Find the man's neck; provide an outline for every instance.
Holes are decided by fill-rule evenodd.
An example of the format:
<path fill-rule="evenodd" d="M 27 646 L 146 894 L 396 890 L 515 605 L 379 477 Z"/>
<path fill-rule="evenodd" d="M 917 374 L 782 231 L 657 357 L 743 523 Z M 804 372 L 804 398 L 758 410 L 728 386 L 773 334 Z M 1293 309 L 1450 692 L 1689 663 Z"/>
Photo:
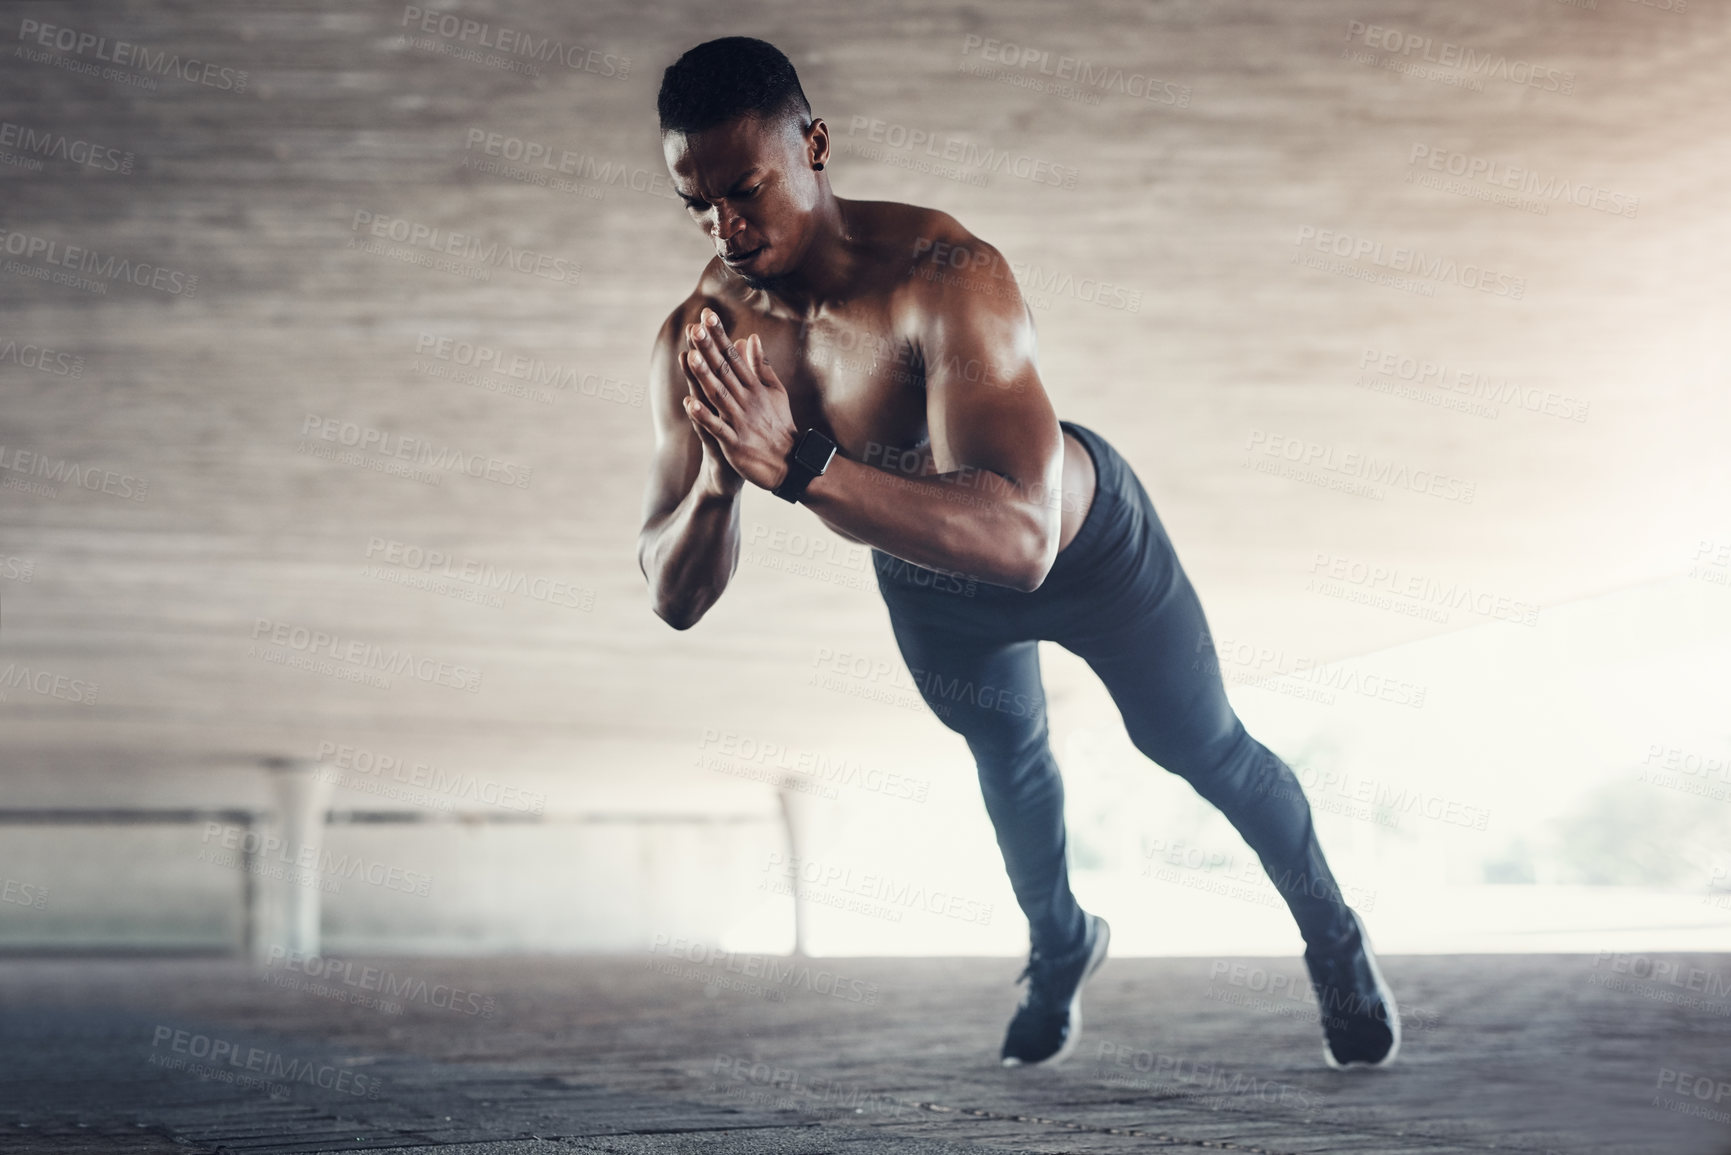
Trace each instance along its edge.
<path fill-rule="evenodd" d="M 776 306 L 798 319 L 806 319 L 818 313 L 826 303 L 849 297 L 857 282 L 858 264 L 851 219 L 841 200 L 830 194 L 817 210 L 818 226 L 801 266 L 786 274 L 766 280 L 745 278 L 747 285 L 768 295 Z"/>

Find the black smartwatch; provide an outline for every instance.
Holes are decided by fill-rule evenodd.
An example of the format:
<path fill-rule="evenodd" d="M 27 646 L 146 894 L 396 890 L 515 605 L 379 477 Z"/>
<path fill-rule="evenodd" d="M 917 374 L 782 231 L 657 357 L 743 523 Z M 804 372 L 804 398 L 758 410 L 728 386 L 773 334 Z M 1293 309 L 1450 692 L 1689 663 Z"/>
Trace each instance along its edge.
<path fill-rule="evenodd" d="M 836 442 L 815 428 L 809 428 L 798 437 L 788 459 L 788 472 L 782 483 L 771 492 L 791 503 L 797 503 L 811 480 L 825 472 L 836 451 Z"/>

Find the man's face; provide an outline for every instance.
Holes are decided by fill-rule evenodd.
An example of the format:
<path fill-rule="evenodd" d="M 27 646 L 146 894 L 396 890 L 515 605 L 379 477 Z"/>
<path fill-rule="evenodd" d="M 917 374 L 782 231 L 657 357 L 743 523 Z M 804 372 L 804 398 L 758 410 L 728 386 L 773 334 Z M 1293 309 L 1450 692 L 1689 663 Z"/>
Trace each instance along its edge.
<path fill-rule="evenodd" d="M 827 155 L 827 132 L 820 119 L 803 132 L 792 117 L 766 122 L 753 115 L 714 126 L 695 135 L 669 131 L 664 137 L 664 152 L 675 188 L 685 200 L 688 213 L 709 236 L 727 267 L 755 287 L 765 287 L 800 266 L 809 247 L 815 226 L 813 211 L 819 201 L 820 184 L 811 166 L 813 144 Z"/>

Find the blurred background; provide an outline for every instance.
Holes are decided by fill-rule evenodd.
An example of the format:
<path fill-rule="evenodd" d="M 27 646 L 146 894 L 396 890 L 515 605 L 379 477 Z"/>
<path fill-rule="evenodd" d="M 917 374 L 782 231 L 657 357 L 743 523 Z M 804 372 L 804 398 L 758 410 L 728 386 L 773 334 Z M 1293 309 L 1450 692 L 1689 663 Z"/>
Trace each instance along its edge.
<path fill-rule="evenodd" d="M 0 61 L 0 948 L 8 951 L 492 953 L 643 950 L 680 940 L 765 952 L 796 946 L 817 954 L 1022 954 L 1027 944 L 963 743 L 923 707 L 896 652 L 866 553 L 760 490 L 746 493 L 739 573 L 702 624 L 678 634 L 653 616 L 634 554 L 652 438 L 645 396 L 650 341 L 712 252 L 668 187 L 653 107 L 662 68 L 702 39 L 749 33 L 785 50 L 833 137 L 836 194 L 941 207 L 1007 255 L 1035 311 L 1042 377 L 1060 415 L 1103 433 L 1137 468 L 1201 593 L 1233 699 L 1250 729 L 1296 768 L 1337 873 L 1385 952 L 1731 950 L 1731 393 L 1728 388 L 1725 7 L 1674 2 L 1250 2 L 735 5 L 19 2 L 5 6 Z M 1293 954 L 1301 941 L 1242 841 L 1186 785 L 1134 752 L 1107 694 L 1077 658 L 1049 646 L 1044 665 L 1081 901 L 1112 919 L 1120 954 Z"/>

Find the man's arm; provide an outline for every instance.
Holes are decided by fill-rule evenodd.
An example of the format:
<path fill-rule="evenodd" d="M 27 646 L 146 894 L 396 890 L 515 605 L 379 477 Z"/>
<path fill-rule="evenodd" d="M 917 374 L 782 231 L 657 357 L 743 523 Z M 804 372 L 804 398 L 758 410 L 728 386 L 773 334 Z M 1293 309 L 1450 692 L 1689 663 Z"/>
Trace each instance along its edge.
<path fill-rule="evenodd" d="M 658 334 L 651 358 L 649 391 L 655 440 L 654 457 L 644 503 L 643 527 L 638 538 L 638 558 L 650 590 L 654 612 L 675 629 L 684 630 L 695 624 L 721 596 L 738 564 L 741 476 L 730 467 L 711 436 L 699 433 L 682 405 L 696 391 L 680 355 L 686 347 L 685 327 L 693 311 L 689 303 L 671 313 Z"/>
<path fill-rule="evenodd" d="M 916 478 L 873 466 L 873 460 L 894 459 L 878 447 L 868 447 L 865 462 L 839 459 L 809 485 L 802 500 L 825 519 L 899 558 L 928 568 L 956 571 L 1026 592 L 1039 588 L 1056 557 L 1061 533 L 1062 433 L 1038 375 L 1031 318 L 1006 262 L 991 246 L 969 237 L 969 273 L 951 280 L 914 278 L 911 299 L 925 373 L 930 448 L 937 473 Z"/>

